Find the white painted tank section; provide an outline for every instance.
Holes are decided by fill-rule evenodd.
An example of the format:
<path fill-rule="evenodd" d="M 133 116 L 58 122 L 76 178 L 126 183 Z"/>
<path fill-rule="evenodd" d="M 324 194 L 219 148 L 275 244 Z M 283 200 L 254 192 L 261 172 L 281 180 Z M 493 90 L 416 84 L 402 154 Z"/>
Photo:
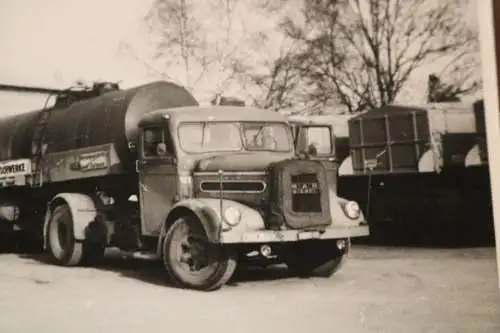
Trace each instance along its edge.
<path fill-rule="evenodd" d="M 466 157 L 465 162 L 465 167 L 478 166 L 483 165 L 481 158 L 481 154 L 480 150 L 479 145 L 476 144 L 469 151 Z"/>

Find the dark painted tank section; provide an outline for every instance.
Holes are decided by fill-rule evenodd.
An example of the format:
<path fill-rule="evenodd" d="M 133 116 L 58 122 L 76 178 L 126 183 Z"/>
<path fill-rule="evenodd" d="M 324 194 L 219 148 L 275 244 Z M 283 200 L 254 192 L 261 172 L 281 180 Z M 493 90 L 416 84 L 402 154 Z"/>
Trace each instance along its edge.
<path fill-rule="evenodd" d="M 129 143 L 136 144 L 137 134 L 137 125 L 141 116 L 151 111 L 168 108 L 184 106 L 197 106 L 198 102 L 186 89 L 175 84 L 163 81 L 158 81 L 124 90 L 118 90 L 109 92 L 97 97 L 75 102 L 65 107 L 56 107 L 52 108 L 46 129 L 44 142 L 48 144 L 47 153 L 59 152 L 69 150 L 110 143 L 114 143 L 119 157 L 125 169 L 132 169 L 135 158 L 134 153 L 129 148 Z M 32 147 L 33 134 L 43 110 L 38 110 L 31 112 L 0 119 L 0 161 L 5 160 L 32 157 Z"/>

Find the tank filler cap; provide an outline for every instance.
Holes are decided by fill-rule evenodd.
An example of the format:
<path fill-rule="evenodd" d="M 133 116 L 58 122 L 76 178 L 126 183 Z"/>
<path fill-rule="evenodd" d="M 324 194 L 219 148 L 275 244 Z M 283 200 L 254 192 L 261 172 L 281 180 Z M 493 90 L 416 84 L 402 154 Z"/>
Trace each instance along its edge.
<path fill-rule="evenodd" d="M 80 83 L 76 86 L 65 90 L 59 93 L 56 99 L 56 106 L 65 106 L 77 101 L 84 100 L 97 97 L 106 93 L 113 91 L 120 90 L 120 87 L 118 83 L 112 82 L 102 81 L 104 82 L 94 82 L 91 87 L 85 85 Z"/>

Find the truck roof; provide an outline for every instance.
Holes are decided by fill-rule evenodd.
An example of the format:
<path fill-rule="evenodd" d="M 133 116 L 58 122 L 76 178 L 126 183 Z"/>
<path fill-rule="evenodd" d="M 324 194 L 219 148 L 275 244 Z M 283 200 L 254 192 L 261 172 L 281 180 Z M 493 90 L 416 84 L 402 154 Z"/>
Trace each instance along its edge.
<path fill-rule="evenodd" d="M 187 121 L 245 121 L 288 122 L 287 118 L 279 113 L 254 107 L 228 106 L 188 106 L 184 107 L 180 107 L 158 110 L 148 113 L 142 117 L 139 123 L 139 126 L 144 126 L 150 124 L 157 124 L 167 117 L 171 118 L 174 122 Z"/>

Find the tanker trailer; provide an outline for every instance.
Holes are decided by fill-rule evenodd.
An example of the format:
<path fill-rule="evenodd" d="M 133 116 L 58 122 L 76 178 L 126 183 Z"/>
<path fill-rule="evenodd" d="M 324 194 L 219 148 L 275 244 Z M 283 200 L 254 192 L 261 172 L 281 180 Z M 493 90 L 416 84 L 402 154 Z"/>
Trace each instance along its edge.
<path fill-rule="evenodd" d="M 419 107 L 390 105 L 365 112 L 349 120 L 349 130 L 351 150 L 351 156 L 344 161 L 345 165 L 340 168 L 351 171 L 341 176 L 345 177 L 343 196 L 360 202 L 371 222 L 371 241 L 377 243 L 435 245 L 458 245 L 473 244 L 482 240 L 475 239 L 476 231 L 485 228 L 490 202 L 483 199 L 489 190 L 471 169 L 466 167 L 466 157 L 470 155 L 476 144 L 477 136 L 472 106 L 467 103 L 435 103 Z"/>
<path fill-rule="evenodd" d="M 215 290 L 227 282 L 240 262 L 255 259 L 286 263 L 291 270 L 302 276 L 331 276 L 343 265 L 352 238 L 369 235 L 369 229 L 357 203 L 337 197 L 326 168 L 320 161 L 296 158 L 289 121 L 277 113 L 248 107 L 226 106 L 201 107 L 185 88 L 166 82 L 155 82 L 126 90 L 101 91 L 96 89 L 80 94 L 66 92 L 59 97 L 54 107 L 6 118 L 0 121 L 2 187 L 0 193 L 3 210 L 14 212 L 2 216 L 3 220 L 21 228 L 37 230 L 54 262 L 62 266 L 91 265 L 103 259 L 105 248 L 112 247 L 162 260 L 167 278 L 176 286 L 201 290 Z"/>
<path fill-rule="evenodd" d="M 21 241 L 24 246 L 34 247 L 38 244 L 26 244 L 26 240 L 36 243 L 41 237 L 40 221 L 49 197 L 64 190 L 67 186 L 86 189 L 98 186 L 111 187 L 116 192 L 131 193 L 136 191 L 137 183 L 134 168 L 135 159 L 133 148 L 128 146 L 136 140 L 137 132 L 137 122 L 143 113 L 159 108 L 187 105 L 198 105 L 192 96 L 182 88 L 163 81 L 124 91 L 119 89 L 117 85 L 105 82 L 96 84 L 90 89 L 70 89 L 62 91 L 39 88 L 1 85 L 0 89 L 4 90 L 51 94 L 57 94 L 54 106 L 0 119 L 0 218 L 2 222 L 1 232 L 4 248 L 11 248 L 13 244 L 4 244 L 8 242 Z M 101 146 L 105 147 L 112 143 L 114 148 L 109 152 L 114 158 L 114 163 L 108 177 L 102 177 L 90 167 L 88 171 L 58 168 L 53 164 L 68 151 L 77 151 L 83 153 L 90 147 Z M 14 237 L 14 229 L 22 236 Z M 121 189 L 116 189 L 116 184 L 120 184 Z M 93 182 L 88 182 L 86 178 L 92 178 Z"/>

